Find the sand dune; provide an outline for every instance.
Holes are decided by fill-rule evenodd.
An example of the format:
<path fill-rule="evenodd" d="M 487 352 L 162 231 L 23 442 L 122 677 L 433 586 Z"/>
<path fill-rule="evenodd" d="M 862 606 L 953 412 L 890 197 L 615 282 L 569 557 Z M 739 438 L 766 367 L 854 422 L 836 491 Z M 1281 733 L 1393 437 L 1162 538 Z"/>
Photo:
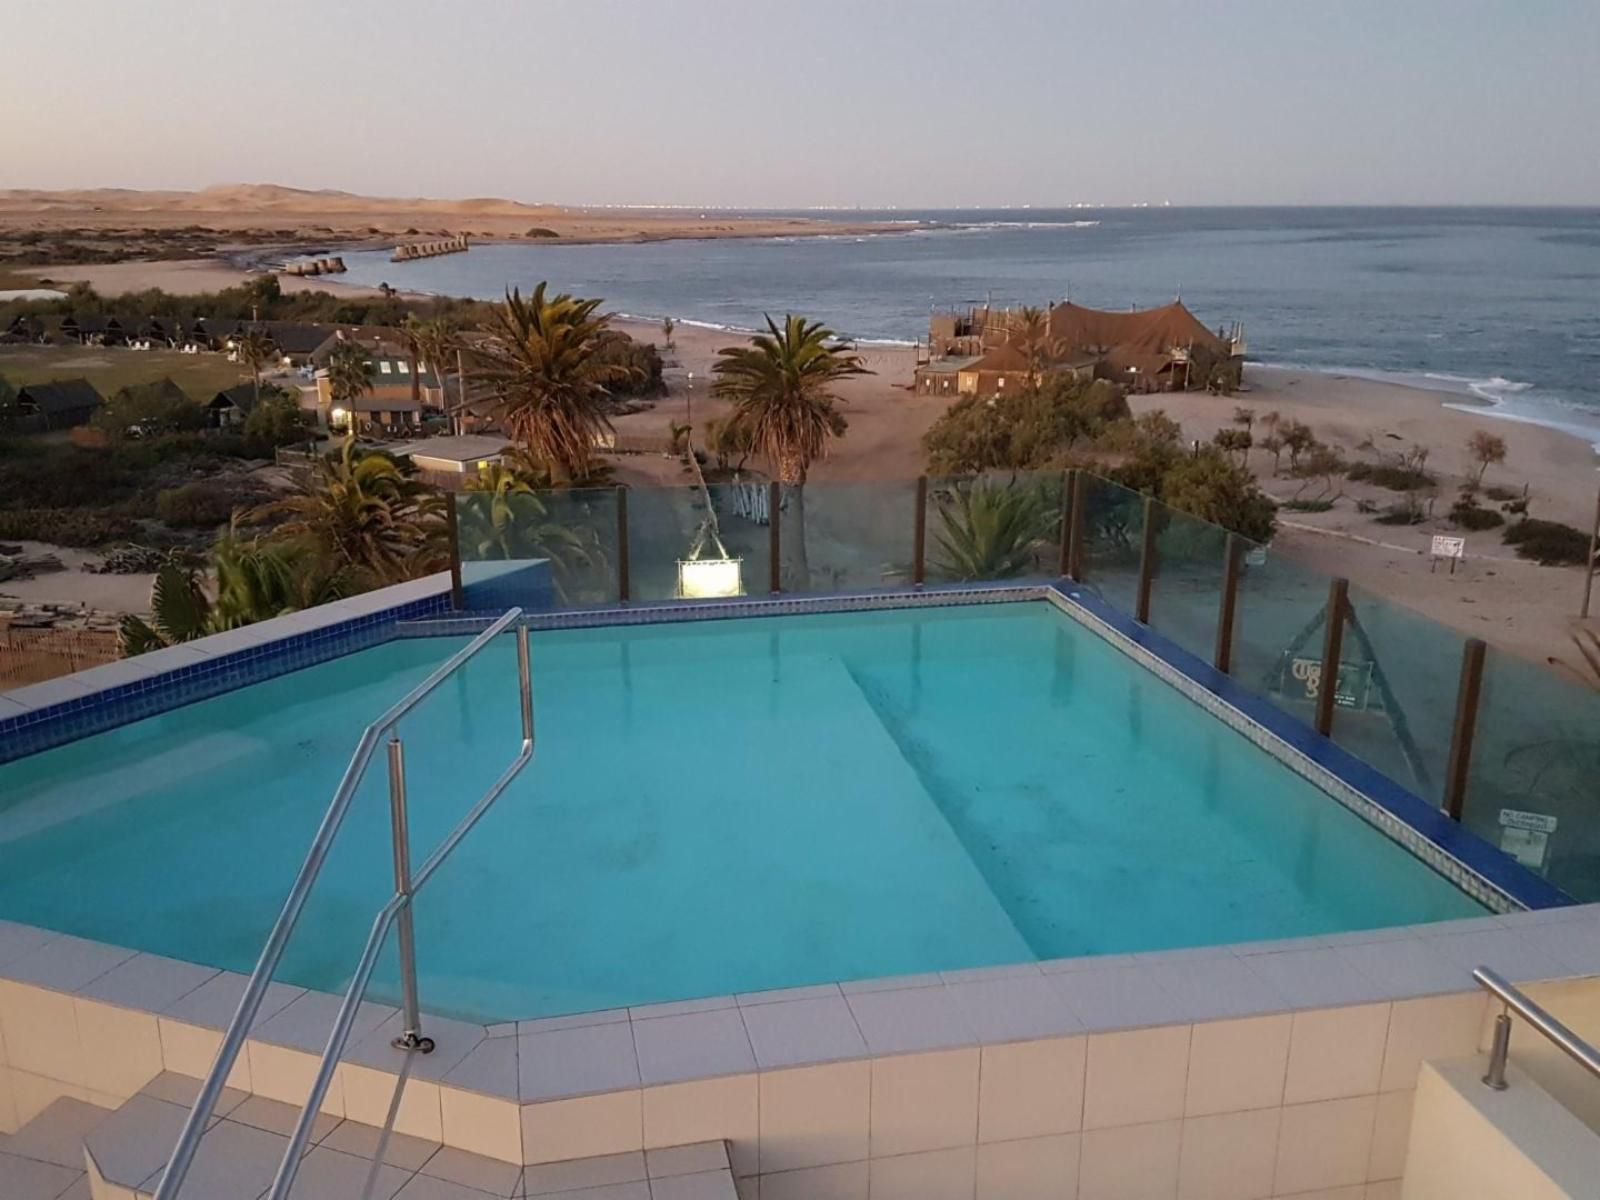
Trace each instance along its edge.
<path fill-rule="evenodd" d="M 572 241 L 637 241 L 658 239 L 881 231 L 881 226 L 856 226 L 791 217 L 747 217 L 691 210 L 587 209 L 493 197 L 445 198 L 369 197 L 331 189 L 309 190 L 264 183 L 219 185 L 195 191 L 144 191 L 114 188 L 49 191 L 34 189 L 0 190 L 0 229 L 144 228 L 167 229 L 199 225 L 222 233 L 266 230 L 361 235 L 415 232 L 468 232 L 491 237 L 524 237 L 535 229 Z"/>

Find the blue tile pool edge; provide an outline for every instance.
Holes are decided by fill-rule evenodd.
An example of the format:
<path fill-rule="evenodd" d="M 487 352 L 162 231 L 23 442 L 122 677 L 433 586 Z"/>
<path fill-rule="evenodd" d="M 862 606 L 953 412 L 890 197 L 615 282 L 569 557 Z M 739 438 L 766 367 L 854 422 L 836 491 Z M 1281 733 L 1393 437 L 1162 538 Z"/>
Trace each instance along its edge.
<path fill-rule="evenodd" d="M 1498 913 L 1568 906 L 1578 902 L 1395 781 L 1165 637 L 1111 607 L 1091 591 L 1067 580 L 1041 589 L 1056 608 L 1084 624 L 1425 863 L 1469 895 Z"/>
<path fill-rule="evenodd" d="M 448 579 L 431 578 L 377 590 L 319 609 L 307 610 L 150 654 L 150 671 L 139 671 L 142 656 L 116 662 L 0 696 L 20 713 L 0 717 L 0 765 L 60 745 L 393 640 L 400 622 L 450 612 Z M 61 698 L 25 707 L 8 698 L 31 694 Z M 94 688 L 95 674 L 109 671 L 125 680 Z M 164 656 L 181 657 L 186 665 L 159 669 Z M 238 648 L 208 654 L 207 644 L 218 649 L 238 641 Z M 274 625 L 283 631 L 274 638 Z"/>

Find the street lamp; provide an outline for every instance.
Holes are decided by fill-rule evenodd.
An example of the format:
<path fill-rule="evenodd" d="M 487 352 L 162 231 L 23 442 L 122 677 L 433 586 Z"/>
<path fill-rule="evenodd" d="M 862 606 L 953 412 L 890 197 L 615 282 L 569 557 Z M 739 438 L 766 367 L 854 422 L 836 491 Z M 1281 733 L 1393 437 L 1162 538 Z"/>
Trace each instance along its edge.
<path fill-rule="evenodd" d="M 686 420 L 689 430 L 688 436 L 692 452 L 692 429 L 693 425 L 692 412 L 692 395 L 694 374 L 690 370 L 687 374 L 686 401 Z"/>

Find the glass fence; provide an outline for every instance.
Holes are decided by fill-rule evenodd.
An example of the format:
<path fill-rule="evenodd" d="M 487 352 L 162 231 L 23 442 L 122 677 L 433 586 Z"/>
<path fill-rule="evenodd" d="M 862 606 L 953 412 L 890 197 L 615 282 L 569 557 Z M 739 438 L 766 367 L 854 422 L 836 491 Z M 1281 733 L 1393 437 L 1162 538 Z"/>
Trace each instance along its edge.
<path fill-rule="evenodd" d="M 786 593 L 821 594 L 983 580 L 1053 580 L 1065 575 L 1283 711 L 1314 727 L 1323 716 L 1334 742 L 1428 802 L 1457 812 L 1469 827 L 1579 899 L 1600 900 L 1600 688 L 1497 650 L 1486 651 L 1465 786 L 1451 787 L 1450 760 L 1468 638 L 1360 587 L 1346 589 L 1340 611 L 1338 664 L 1329 702 L 1323 678 L 1333 580 L 1282 554 L 1088 472 L 1049 471 L 856 483 L 813 482 L 802 485 L 729 482 L 671 488 L 595 488 L 512 493 L 464 492 L 453 497 L 464 608 L 486 610 L 517 604 L 539 610 Z"/>

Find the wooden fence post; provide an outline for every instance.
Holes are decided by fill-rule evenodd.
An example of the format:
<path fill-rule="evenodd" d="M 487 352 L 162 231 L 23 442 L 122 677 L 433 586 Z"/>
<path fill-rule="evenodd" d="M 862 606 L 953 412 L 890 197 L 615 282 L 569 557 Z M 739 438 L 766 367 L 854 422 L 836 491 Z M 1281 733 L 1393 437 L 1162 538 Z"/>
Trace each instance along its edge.
<path fill-rule="evenodd" d="M 1226 537 L 1224 571 L 1213 666 L 1224 675 L 1230 672 L 1236 617 L 1236 607 L 1242 555 L 1240 543 L 1235 534 L 1229 532 Z"/>
<path fill-rule="evenodd" d="M 1462 818 L 1479 706 L 1486 651 L 1485 641 L 1473 637 L 1464 643 L 1460 677 L 1447 766 L 1443 807 L 1452 819 L 1459 822 Z"/>
<path fill-rule="evenodd" d="M 1348 600 L 1348 580 L 1336 577 L 1330 584 L 1325 620 L 1325 637 L 1318 688 L 1315 725 L 1317 731 L 1324 736 L 1331 736 L 1341 656 L 1344 619 Z"/>
<path fill-rule="evenodd" d="M 615 489 L 617 512 L 618 565 L 618 589 L 620 602 L 627 603 L 631 597 L 631 571 L 628 514 L 628 493 L 625 487 L 618 485 Z"/>
<path fill-rule="evenodd" d="M 449 544 L 451 588 L 451 603 L 453 611 L 461 611 L 464 607 L 464 594 L 456 493 L 446 492 L 447 535 Z"/>
<path fill-rule="evenodd" d="M 781 484 L 776 480 L 770 480 L 768 486 L 769 530 L 769 582 L 771 594 L 776 595 L 781 592 L 781 562 L 780 558 L 781 542 L 780 520 L 781 498 Z"/>
<path fill-rule="evenodd" d="M 1152 497 L 1144 496 L 1142 518 L 1143 522 L 1139 578 L 1136 599 L 1136 620 L 1142 624 L 1149 624 L 1151 593 L 1157 553 L 1154 501 Z"/>
<path fill-rule="evenodd" d="M 927 501 L 928 484 L 927 476 L 918 476 L 916 488 L 914 532 L 913 584 L 918 587 L 923 586 L 925 579 L 925 565 Z"/>

